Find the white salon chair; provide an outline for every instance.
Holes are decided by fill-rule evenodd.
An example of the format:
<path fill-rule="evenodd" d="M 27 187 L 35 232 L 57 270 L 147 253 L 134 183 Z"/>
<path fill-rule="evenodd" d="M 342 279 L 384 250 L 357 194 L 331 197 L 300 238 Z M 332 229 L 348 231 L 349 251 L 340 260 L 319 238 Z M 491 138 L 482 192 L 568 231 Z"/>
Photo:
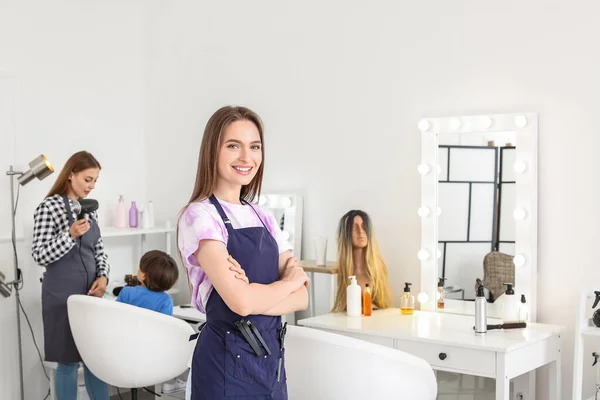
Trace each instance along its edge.
<path fill-rule="evenodd" d="M 290 400 L 302 400 L 306 399 L 317 400 L 364 400 L 368 399 L 387 400 L 397 399 L 410 400 L 434 400 L 437 394 L 437 382 L 432 368 L 422 359 L 394 349 L 352 338 L 315 329 L 289 325 L 285 341 L 288 394 Z"/>
<path fill-rule="evenodd" d="M 133 400 L 137 398 L 137 388 L 157 385 L 174 378 L 186 371 L 193 352 L 195 341 L 190 342 L 189 338 L 194 332 L 193 328 L 182 320 L 149 310 L 125 304 L 85 295 L 73 295 L 68 298 L 68 312 L 70 325 L 76 345 L 85 364 L 98 378 L 115 387 L 130 388 Z"/>

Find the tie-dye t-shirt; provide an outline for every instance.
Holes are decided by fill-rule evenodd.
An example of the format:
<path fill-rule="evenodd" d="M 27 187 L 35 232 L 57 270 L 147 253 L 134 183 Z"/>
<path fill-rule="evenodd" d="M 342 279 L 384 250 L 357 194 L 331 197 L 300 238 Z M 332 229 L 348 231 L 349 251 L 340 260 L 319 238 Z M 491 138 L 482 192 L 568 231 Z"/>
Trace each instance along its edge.
<path fill-rule="evenodd" d="M 203 201 L 191 203 L 182 214 L 178 223 L 178 245 L 192 285 L 192 294 L 191 303 L 200 311 L 205 313 L 207 303 L 213 288 L 212 284 L 196 259 L 195 254 L 201 241 L 206 239 L 222 241 L 227 246 L 228 232 L 215 206 L 207 199 Z M 228 203 L 222 200 L 218 200 L 231 222 L 234 229 L 263 226 L 258 216 L 261 218 L 268 230 L 278 243 L 279 254 L 292 249 L 289 243 L 285 240 L 272 212 L 265 208 L 253 204 L 253 206 Z"/>

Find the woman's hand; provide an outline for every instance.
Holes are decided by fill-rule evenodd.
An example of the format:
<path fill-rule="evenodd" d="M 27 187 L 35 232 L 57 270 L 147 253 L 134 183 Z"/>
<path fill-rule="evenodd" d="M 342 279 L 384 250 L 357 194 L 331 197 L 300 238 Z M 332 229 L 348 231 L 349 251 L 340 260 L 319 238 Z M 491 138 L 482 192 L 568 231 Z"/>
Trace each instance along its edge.
<path fill-rule="evenodd" d="M 99 297 L 103 297 L 106 291 L 107 282 L 108 282 L 106 277 L 105 276 L 101 276 L 95 280 L 90 289 L 88 292 L 88 295 Z"/>
<path fill-rule="evenodd" d="M 73 223 L 69 231 L 71 238 L 74 239 L 83 235 L 90 229 L 90 225 L 86 218 L 84 218 Z"/>
<path fill-rule="evenodd" d="M 230 270 L 236 273 L 235 277 L 249 284 L 249 280 L 245 273 L 245 272 L 236 260 L 230 255 L 228 257 L 228 261 L 231 263 Z"/>
<path fill-rule="evenodd" d="M 295 282 L 299 286 L 297 286 L 296 290 L 302 286 L 308 286 L 310 280 L 308 276 L 302 267 L 298 265 L 296 260 L 287 263 L 282 275 L 281 280 L 286 280 Z"/>

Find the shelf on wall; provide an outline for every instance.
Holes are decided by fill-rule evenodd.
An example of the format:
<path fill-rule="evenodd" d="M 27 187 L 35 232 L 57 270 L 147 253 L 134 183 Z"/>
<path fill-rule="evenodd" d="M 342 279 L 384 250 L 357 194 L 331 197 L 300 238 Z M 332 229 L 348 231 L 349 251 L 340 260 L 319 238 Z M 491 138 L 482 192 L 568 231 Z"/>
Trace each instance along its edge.
<path fill-rule="evenodd" d="M 581 335 L 588 336 L 600 336 L 600 328 L 598 327 L 587 327 L 581 330 Z"/>
<path fill-rule="evenodd" d="M 175 231 L 175 227 L 165 227 L 143 228 L 127 228 L 105 227 L 101 227 L 101 235 L 103 238 L 108 237 L 132 236 L 134 235 L 157 234 L 171 233 Z"/>

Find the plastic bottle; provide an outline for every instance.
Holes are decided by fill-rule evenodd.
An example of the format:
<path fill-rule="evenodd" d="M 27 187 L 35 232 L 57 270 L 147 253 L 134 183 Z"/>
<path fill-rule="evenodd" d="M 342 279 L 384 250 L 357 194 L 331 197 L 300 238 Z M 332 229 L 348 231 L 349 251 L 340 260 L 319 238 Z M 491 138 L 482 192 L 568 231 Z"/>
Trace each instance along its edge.
<path fill-rule="evenodd" d="M 445 306 L 444 284 L 445 279 L 447 278 L 439 278 L 439 280 L 437 288 L 438 295 L 437 302 L 437 307 L 442 310 Z"/>
<path fill-rule="evenodd" d="M 371 293 L 370 289 L 369 284 L 366 284 L 364 293 L 363 294 L 363 315 L 366 316 L 371 316 L 372 314 L 372 302 Z"/>
<path fill-rule="evenodd" d="M 147 214 L 148 212 L 149 224 L 149 228 L 154 228 L 155 226 L 155 218 L 154 205 L 152 201 L 149 201 L 147 206 L 146 209 Z"/>
<path fill-rule="evenodd" d="M 129 212 L 129 226 L 132 228 L 137 228 L 138 226 L 138 212 L 135 201 L 132 201 L 131 206 Z"/>
<path fill-rule="evenodd" d="M 410 292 L 410 287 L 411 283 L 405 282 L 404 293 L 400 300 L 400 309 L 402 315 L 412 315 L 414 312 L 414 296 Z"/>
<path fill-rule="evenodd" d="M 124 200 L 124 196 L 120 194 L 119 198 L 115 211 L 115 227 L 120 228 L 126 228 L 127 226 L 127 209 Z"/>
<path fill-rule="evenodd" d="M 502 316 L 502 322 L 513 322 L 518 321 L 519 316 L 518 313 L 518 309 L 516 297 L 513 288 L 513 283 L 504 283 L 503 285 L 507 286 L 507 287 L 503 301 Z"/>
<path fill-rule="evenodd" d="M 351 283 L 347 286 L 346 290 L 347 308 L 347 315 L 350 317 L 357 317 L 361 315 L 361 287 L 357 283 L 356 276 L 350 276 Z"/>
<path fill-rule="evenodd" d="M 150 228 L 150 222 L 148 209 L 142 202 L 142 204 L 139 209 L 140 220 L 141 228 L 146 229 Z"/>
<path fill-rule="evenodd" d="M 521 303 L 519 307 L 519 321 L 526 322 L 528 321 L 529 315 L 529 307 L 527 303 L 526 304 L 526 299 L 524 294 L 521 294 Z"/>

